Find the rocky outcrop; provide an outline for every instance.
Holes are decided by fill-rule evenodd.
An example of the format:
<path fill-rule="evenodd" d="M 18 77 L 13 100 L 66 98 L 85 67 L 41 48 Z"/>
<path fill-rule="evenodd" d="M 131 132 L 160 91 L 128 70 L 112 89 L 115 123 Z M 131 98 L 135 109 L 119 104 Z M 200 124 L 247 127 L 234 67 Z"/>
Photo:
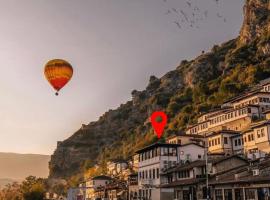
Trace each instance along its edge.
<path fill-rule="evenodd" d="M 247 44 L 253 41 L 254 39 L 259 38 L 265 35 L 269 34 L 270 30 L 270 21 L 269 23 L 270 17 L 270 1 L 268 0 L 247 0 L 246 4 L 244 7 L 244 20 L 240 33 L 240 44 Z"/>

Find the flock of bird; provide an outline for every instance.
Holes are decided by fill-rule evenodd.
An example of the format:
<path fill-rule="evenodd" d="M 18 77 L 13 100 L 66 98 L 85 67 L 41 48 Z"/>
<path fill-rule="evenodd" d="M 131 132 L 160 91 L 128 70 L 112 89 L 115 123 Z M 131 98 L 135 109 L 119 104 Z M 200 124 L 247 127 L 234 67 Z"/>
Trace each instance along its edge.
<path fill-rule="evenodd" d="M 179 9 L 174 7 L 166 10 L 165 16 L 166 15 L 171 15 L 175 18 L 177 19 L 172 22 L 180 29 L 184 28 L 182 27 L 199 28 L 199 22 L 204 20 L 208 17 L 209 13 L 208 10 L 203 10 L 198 7 L 192 0 L 185 0 L 186 7 L 189 9 Z M 226 22 L 227 21 L 225 17 L 223 16 L 218 12 L 217 11 L 216 16 L 224 22 Z M 220 0 L 212 0 L 214 1 L 218 4 Z M 162 0 L 166 3 L 168 3 L 169 0 Z"/>

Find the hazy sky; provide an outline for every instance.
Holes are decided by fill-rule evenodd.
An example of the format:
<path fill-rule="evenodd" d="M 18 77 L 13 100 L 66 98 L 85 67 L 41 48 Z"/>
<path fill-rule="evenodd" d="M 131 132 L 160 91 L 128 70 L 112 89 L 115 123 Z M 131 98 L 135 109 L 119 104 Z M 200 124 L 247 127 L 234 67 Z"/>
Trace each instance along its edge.
<path fill-rule="evenodd" d="M 57 140 L 64 140 L 81 127 L 81 123 L 87 124 L 91 121 L 95 120 L 108 109 L 117 107 L 131 98 L 130 94 L 133 89 L 142 90 L 147 85 L 150 75 L 162 76 L 166 72 L 175 68 L 182 59 L 190 59 L 199 55 L 201 51 L 210 49 L 214 44 L 218 44 L 236 37 L 239 32 L 242 22 L 242 12 L 243 0 L 219 0 L 219 4 L 214 0 L 188 0 L 192 3 L 191 7 L 183 0 L 15 0 L 0 0 L 0 70 L 0 89 L 1 93 L 0 104 L 0 151 L 10 152 L 51 154 L 55 148 Z M 52 58 L 62 58 L 67 60 L 74 66 L 74 75 L 72 81 L 63 89 L 57 98 L 44 77 L 43 72 L 45 63 Z M 181 10 L 187 15 L 192 16 L 191 10 L 196 6 L 201 10 L 194 12 L 200 19 L 192 28 L 185 22 Z M 177 25 L 178 21 L 182 27 L 180 30 Z M 172 8 L 177 8 L 173 12 Z"/>

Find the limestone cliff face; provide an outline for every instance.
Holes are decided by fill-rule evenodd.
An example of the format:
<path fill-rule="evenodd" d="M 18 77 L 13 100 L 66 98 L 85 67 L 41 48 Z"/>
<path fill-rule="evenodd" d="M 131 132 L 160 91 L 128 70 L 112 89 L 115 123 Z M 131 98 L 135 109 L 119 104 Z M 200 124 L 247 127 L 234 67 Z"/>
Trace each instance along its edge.
<path fill-rule="evenodd" d="M 255 39 L 258 38 L 262 37 L 264 35 L 269 34 L 270 28 L 270 21 L 269 23 L 270 17 L 270 1 L 268 0 L 247 0 L 247 2 L 245 6 L 244 7 L 244 20 L 243 25 L 240 32 L 240 42 L 241 44 L 245 44 L 249 43 Z"/>
<path fill-rule="evenodd" d="M 259 80 L 270 76 L 270 72 L 269 68 L 270 62 L 269 57 L 270 53 L 269 30 L 269 0 L 247 0 L 244 10 L 245 15 L 243 25 L 238 38 L 213 47 L 210 52 L 202 54 L 193 60 L 189 61 L 183 60 L 175 70 L 169 72 L 159 79 L 151 75 L 149 83 L 145 90 L 141 91 L 132 91 L 132 101 L 122 104 L 116 110 L 110 110 L 103 115 L 96 121 L 83 126 L 69 138 L 59 143 L 54 153 L 51 157 L 50 165 L 50 178 L 66 178 L 82 171 L 86 164 L 92 166 L 107 158 L 127 158 L 138 148 L 155 141 L 155 139 L 148 119 L 153 110 L 163 110 L 169 115 L 169 122 L 166 128 L 166 134 L 182 129 L 196 118 L 197 114 L 208 110 L 217 105 L 227 98 L 240 92 L 251 84 L 255 83 Z"/>

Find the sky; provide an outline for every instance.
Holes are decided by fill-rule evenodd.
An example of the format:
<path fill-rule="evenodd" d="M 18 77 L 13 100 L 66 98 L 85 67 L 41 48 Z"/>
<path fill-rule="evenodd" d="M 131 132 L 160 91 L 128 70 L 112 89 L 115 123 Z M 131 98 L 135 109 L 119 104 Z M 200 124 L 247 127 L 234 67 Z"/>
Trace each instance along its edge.
<path fill-rule="evenodd" d="M 192 59 L 199 55 L 203 50 L 208 51 L 212 46 L 237 37 L 243 20 L 243 0 L 79 0 L 0 0 L 0 71 L 0 152 L 34 153 L 41 154 L 52 154 L 56 146 L 57 141 L 61 141 L 69 137 L 84 124 L 97 120 L 106 110 L 115 108 L 131 99 L 131 93 L 132 89 L 143 90 L 148 83 L 150 75 L 160 77 L 177 66 L 184 59 Z M 69 61 L 74 69 L 74 74 L 72 79 L 56 98 L 53 90 L 44 77 L 44 66 L 49 59 L 60 58 Z M 192 11 L 198 21 L 192 24 Z"/>

